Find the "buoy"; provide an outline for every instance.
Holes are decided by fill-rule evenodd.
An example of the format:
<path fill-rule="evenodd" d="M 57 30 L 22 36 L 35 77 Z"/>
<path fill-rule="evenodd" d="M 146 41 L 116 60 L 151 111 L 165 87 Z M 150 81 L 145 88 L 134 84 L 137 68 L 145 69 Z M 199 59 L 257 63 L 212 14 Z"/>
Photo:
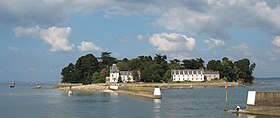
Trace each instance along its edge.
<path fill-rule="evenodd" d="M 162 97 L 160 88 L 154 88 L 154 98 L 157 99 L 161 99 Z"/>
<path fill-rule="evenodd" d="M 68 92 L 68 96 L 72 96 L 73 94 L 73 93 L 70 89 Z"/>

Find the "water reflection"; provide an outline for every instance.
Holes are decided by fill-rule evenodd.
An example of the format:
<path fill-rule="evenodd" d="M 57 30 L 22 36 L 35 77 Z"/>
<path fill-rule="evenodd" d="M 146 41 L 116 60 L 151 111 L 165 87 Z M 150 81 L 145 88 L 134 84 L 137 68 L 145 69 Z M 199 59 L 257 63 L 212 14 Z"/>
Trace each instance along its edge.
<path fill-rule="evenodd" d="M 118 94 L 117 92 L 110 92 L 110 101 L 113 102 L 118 102 L 119 101 Z"/>
<path fill-rule="evenodd" d="M 160 111 L 161 103 L 161 99 L 154 99 L 153 111 L 155 116 L 155 118 L 160 118 Z"/>
<path fill-rule="evenodd" d="M 154 112 L 160 112 L 161 99 L 154 99 Z"/>
<path fill-rule="evenodd" d="M 280 118 L 276 116 L 260 115 L 256 115 L 248 114 L 244 114 L 238 113 L 240 114 L 236 114 L 237 118 Z"/>

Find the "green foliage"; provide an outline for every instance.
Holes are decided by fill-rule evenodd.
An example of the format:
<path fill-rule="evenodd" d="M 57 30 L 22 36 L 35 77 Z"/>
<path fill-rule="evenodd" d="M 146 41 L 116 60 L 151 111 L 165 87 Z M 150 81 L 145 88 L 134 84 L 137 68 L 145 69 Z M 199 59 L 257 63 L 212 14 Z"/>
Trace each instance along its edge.
<path fill-rule="evenodd" d="M 104 83 L 105 81 L 105 79 L 100 73 L 96 72 L 92 75 L 91 82 L 92 83 Z"/>
<path fill-rule="evenodd" d="M 102 52 L 101 55 L 100 60 L 101 58 L 101 67 L 103 68 L 107 66 L 109 66 L 113 64 L 117 63 L 117 59 L 115 57 L 111 57 L 111 52 Z"/>
<path fill-rule="evenodd" d="M 91 82 L 91 78 L 93 74 L 97 71 L 98 73 L 100 66 L 99 68 L 99 63 L 96 57 L 91 54 L 87 54 L 87 55 L 80 57 L 77 61 L 75 66 L 76 70 L 76 76 L 79 81 L 80 79 L 79 83 L 80 82 L 84 84 L 90 84 Z"/>
<path fill-rule="evenodd" d="M 63 82 L 78 83 L 78 81 L 76 77 L 75 69 L 75 65 L 71 63 L 68 65 L 68 66 L 62 69 L 61 75 L 63 75 L 62 79 L 62 83 Z"/>
<path fill-rule="evenodd" d="M 119 76 L 118 81 L 118 83 L 123 83 L 121 76 Z"/>
<path fill-rule="evenodd" d="M 134 81 L 139 82 L 168 82 L 172 81 L 171 74 L 171 70 L 176 69 L 206 69 L 209 71 L 220 71 L 220 77 L 225 79 L 227 81 L 242 81 L 246 83 L 251 83 L 254 79 L 253 72 L 256 66 L 255 62 L 252 65 L 248 59 L 243 59 L 233 62 L 229 58 L 225 57 L 221 60 L 210 60 L 204 68 L 204 60 L 201 58 L 189 59 L 185 59 L 181 61 L 177 59 L 170 60 L 170 63 L 167 62 L 167 55 L 156 54 L 154 58 L 150 56 L 139 56 L 136 58 L 130 59 L 124 58 L 123 60 L 117 61 L 116 57 L 111 57 L 111 52 L 102 52 L 101 57 L 98 58 L 91 54 L 79 57 L 75 64 L 70 63 L 69 65 L 63 68 L 61 72 L 62 78 L 62 82 L 79 83 L 87 84 L 96 83 L 104 83 L 106 78 L 110 73 L 110 66 L 116 63 L 120 70 L 125 71 L 132 71 L 132 74 Z M 121 83 L 121 80 L 117 81 Z"/>
<path fill-rule="evenodd" d="M 171 69 L 168 69 L 165 73 L 163 79 L 164 82 L 168 82 L 172 81 L 171 76 Z"/>
<path fill-rule="evenodd" d="M 197 69 L 204 68 L 204 60 L 200 58 L 195 58 L 197 59 L 185 59 L 181 62 L 183 63 L 181 64 L 183 69 Z"/>
<path fill-rule="evenodd" d="M 160 65 L 157 64 L 153 61 L 149 61 L 145 62 L 141 68 L 142 68 L 141 71 L 142 69 L 141 76 L 141 81 L 144 82 L 160 82 L 161 78 L 159 77 L 161 77 L 158 72 L 159 72 Z"/>
<path fill-rule="evenodd" d="M 225 79 L 227 81 L 241 81 L 247 83 L 252 83 L 253 79 L 254 81 L 254 76 L 252 75 L 256 65 L 255 63 L 251 64 L 250 63 L 249 59 L 242 59 L 234 62 L 234 63 L 226 57 L 225 57 L 221 60 L 223 61 L 217 60 L 213 60 L 209 61 L 207 65 L 207 69 L 213 71 L 219 71 L 220 73 L 221 78 Z"/>

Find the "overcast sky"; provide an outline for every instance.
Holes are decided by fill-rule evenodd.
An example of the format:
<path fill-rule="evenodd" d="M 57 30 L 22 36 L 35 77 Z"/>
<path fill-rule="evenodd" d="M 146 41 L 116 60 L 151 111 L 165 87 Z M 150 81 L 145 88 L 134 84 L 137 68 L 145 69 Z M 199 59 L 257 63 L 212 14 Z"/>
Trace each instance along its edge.
<path fill-rule="evenodd" d="M 149 55 L 153 56 L 158 53 L 164 54 L 168 56 L 169 60 L 174 58 L 181 59 L 185 59 L 201 57 L 207 62 L 212 59 L 221 59 L 226 56 L 235 61 L 243 58 L 247 58 L 257 65 L 254 74 L 257 77 L 271 77 L 280 76 L 280 21 L 280 0 L 166 0 L 0 0 L 0 49 L 1 53 L 0 64 L 0 76 L 1 80 L 49 81 L 60 80 L 60 76 L 61 69 L 70 63 L 74 63 L 79 56 L 89 53 L 99 56 L 102 51 L 112 52 L 112 56 L 122 59 L 125 57 L 132 58 L 142 55 Z"/>

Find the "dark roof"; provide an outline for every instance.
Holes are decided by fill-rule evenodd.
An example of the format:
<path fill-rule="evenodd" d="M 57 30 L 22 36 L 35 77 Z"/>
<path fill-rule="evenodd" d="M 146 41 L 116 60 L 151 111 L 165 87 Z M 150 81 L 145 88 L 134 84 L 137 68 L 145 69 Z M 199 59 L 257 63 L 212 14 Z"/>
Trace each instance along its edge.
<path fill-rule="evenodd" d="M 204 71 L 203 74 L 219 74 L 219 71 L 212 72 L 208 71 Z"/>
<path fill-rule="evenodd" d="M 132 74 L 131 71 L 120 71 L 120 75 L 128 75 Z"/>
<path fill-rule="evenodd" d="M 110 69 L 110 73 L 119 73 L 119 72 L 118 68 L 116 64 L 113 64 L 111 68 Z"/>

